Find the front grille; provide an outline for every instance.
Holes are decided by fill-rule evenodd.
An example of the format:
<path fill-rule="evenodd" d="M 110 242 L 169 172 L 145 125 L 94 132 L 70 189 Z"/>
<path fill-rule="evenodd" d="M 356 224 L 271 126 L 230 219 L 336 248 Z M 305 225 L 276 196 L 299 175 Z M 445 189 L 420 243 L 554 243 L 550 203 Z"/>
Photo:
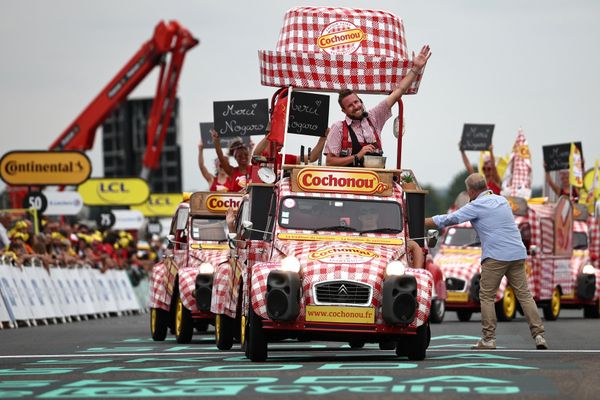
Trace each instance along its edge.
<path fill-rule="evenodd" d="M 456 278 L 447 278 L 446 281 L 446 289 L 448 290 L 459 291 L 463 291 L 465 287 L 466 283 L 464 280 Z"/>
<path fill-rule="evenodd" d="M 365 305 L 370 305 L 372 293 L 372 288 L 370 285 L 349 281 L 329 281 L 319 283 L 314 286 L 314 292 L 317 305 L 326 303 L 333 304 L 342 304 Z"/>

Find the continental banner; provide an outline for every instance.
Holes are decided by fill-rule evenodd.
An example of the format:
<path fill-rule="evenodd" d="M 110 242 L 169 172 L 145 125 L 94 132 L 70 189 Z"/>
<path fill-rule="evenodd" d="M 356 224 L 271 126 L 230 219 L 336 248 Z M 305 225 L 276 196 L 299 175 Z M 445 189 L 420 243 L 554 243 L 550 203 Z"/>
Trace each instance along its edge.
<path fill-rule="evenodd" d="M 0 177 L 9 185 L 21 186 L 44 185 L 78 185 L 87 180 L 91 174 L 92 169 L 90 160 L 84 153 L 76 151 L 13 151 L 5 154 L 0 161 Z"/>
<path fill-rule="evenodd" d="M 393 191 L 392 180 L 392 172 L 378 172 L 363 168 L 335 168 L 313 167 L 307 167 L 305 168 L 294 168 L 292 174 L 292 192 L 343 193 L 359 195 L 391 196 Z"/>
<path fill-rule="evenodd" d="M 162 194 L 151 194 L 145 204 L 130 206 L 131 211 L 132 210 L 140 211 L 145 217 L 168 217 L 173 216 L 179 204 L 183 201 L 183 197 L 182 193 L 166 193 Z"/>
<path fill-rule="evenodd" d="M 93 178 L 88 180 L 83 184 L 78 187 L 78 191 L 83 199 L 84 204 L 95 206 L 114 206 L 137 205 L 145 203 L 148 199 L 150 192 L 149 186 L 145 180 L 138 178 Z"/>

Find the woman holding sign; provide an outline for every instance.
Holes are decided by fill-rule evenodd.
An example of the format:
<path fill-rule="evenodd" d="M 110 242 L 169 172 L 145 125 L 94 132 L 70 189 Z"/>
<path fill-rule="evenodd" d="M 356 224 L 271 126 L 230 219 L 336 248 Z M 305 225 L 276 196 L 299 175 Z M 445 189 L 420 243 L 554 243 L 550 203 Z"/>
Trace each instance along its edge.
<path fill-rule="evenodd" d="M 222 168 L 226 172 L 230 179 L 230 191 L 237 192 L 241 190 L 245 187 L 250 175 L 250 156 L 248 147 L 244 144 L 242 140 L 232 142 L 229 147 L 229 155 L 233 156 L 239 166 L 233 168 L 223 153 L 218 133 L 213 129 L 211 133 L 217 155 Z"/>
<path fill-rule="evenodd" d="M 484 162 L 482 168 L 482 172 L 485 177 L 486 182 L 489 189 L 496 195 L 500 195 L 502 183 L 496 167 L 496 165 L 493 150 L 493 145 L 489 145 L 489 156 L 484 157 Z M 465 150 L 461 147 L 459 142 L 459 146 L 463 162 L 469 175 L 475 173 L 474 169 L 465 153 Z"/>
<path fill-rule="evenodd" d="M 222 167 L 221 163 L 219 159 L 215 160 L 216 175 L 214 175 L 207 169 L 204 163 L 203 150 L 203 145 L 201 140 L 198 145 L 198 164 L 201 172 L 203 176 L 206 180 L 210 186 L 209 189 L 212 192 L 216 191 L 221 192 L 226 192 L 230 191 L 231 182 L 228 175 Z"/>

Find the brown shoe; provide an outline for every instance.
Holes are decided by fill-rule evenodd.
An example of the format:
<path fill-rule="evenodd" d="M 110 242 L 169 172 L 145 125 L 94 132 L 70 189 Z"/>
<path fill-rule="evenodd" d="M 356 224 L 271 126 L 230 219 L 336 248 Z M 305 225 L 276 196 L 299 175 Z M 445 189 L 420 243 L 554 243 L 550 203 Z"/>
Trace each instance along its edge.
<path fill-rule="evenodd" d="M 475 345 L 471 347 L 471 349 L 484 350 L 491 350 L 496 349 L 496 340 L 494 339 L 489 340 L 481 339 L 475 344 Z"/>

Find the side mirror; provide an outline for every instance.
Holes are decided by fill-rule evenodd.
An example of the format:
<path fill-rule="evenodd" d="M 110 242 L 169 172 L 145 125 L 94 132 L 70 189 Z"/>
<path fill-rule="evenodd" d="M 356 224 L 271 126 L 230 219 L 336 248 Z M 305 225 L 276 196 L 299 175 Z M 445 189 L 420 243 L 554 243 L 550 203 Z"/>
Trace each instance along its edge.
<path fill-rule="evenodd" d="M 439 232 L 437 230 L 433 229 L 429 229 L 427 232 L 427 246 L 428 248 L 432 248 L 436 246 L 437 244 Z"/>
<path fill-rule="evenodd" d="M 228 244 L 230 249 L 236 249 L 236 242 L 237 234 L 235 233 L 228 233 Z"/>

